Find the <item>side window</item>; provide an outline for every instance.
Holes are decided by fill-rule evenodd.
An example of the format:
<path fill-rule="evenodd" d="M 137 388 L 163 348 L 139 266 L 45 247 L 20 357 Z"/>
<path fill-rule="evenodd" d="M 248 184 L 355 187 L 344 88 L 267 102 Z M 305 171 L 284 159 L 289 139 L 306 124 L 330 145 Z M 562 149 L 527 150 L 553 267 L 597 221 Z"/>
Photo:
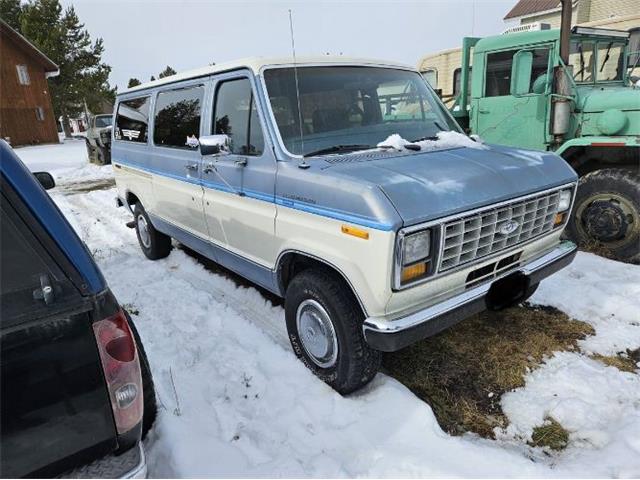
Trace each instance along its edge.
<path fill-rule="evenodd" d="M 200 132 L 201 108 L 204 92 L 204 86 L 198 86 L 163 92 L 159 93 L 156 101 L 153 140 L 155 145 L 188 149 L 194 149 L 198 147 L 198 140 Z"/>
<path fill-rule="evenodd" d="M 264 139 L 250 82 L 246 77 L 222 82 L 217 88 L 215 101 L 213 130 L 213 134 L 225 134 L 230 137 L 232 153 L 244 155 L 261 155 L 264 149 Z"/>
<path fill-rule="evenodd" d="M 530 83 L 530 93 L 544 94 L 546 90 L 548 75 L 550 75 L 549 68 L 549 49 L 545 48 L 532 50 L 533 59 Z"/>
<path fill-rule="evenodd" d="M 487 55 L 486 65 L 485 86 L 485 97 L 504 96 L 510 94 L 512 61 L 513 57 L 517 50 L 510 50 L 501 52 L 491 53 Z"/>
<path fill-rule="evenodd" d="M 571 43 L 570 50 L 569 64 L 573 66 L 573 77 L 576 82 L 593 82 L 594 58 L 594 43 L 590 41 L 575 41 Z"/>
<path fill-rule="evenodd" d="M 435 89 L 437 88 L 437 70 L 434 68 L 430 68 L 421 73 L 423 74 L 422 75 L 432 88 Z"/>
<path fill-rule="evenodd" d="M 455 97 L 460 93 L 461 87 L 461 67 L 459 67 L 454 70 L 453 79 L 453 93 Z M 472 67 L 469 67 L 469 72 L 468 76 L 467 87 L 468 95 L 470 96 L 471 89 L 472 71 Z"/>
<path fill-rule="evenodd" d="M 49 267 L 44 253 L 34 237 L 28 230 L 6 200 L 3 196 L 0 211 L 0 244 L 1 248 L 0 275 L 0 323 L 3 328 L 19 322 L 21 318 L 29 318 L 30 313 L 46 307 L 45 301 L 34 298 L 34 293 L 42 289 L 41 278 L 42 276 L 54 286 L 54 294 L 60 295 L 56 286 L 57 275 Z"/>
<path fill-rule="evenodd" d="M 27 66 L 22 64 L 18 64 L 20 65 L 16 65 L 17 74 L 18 76 L 18 80 L 21 85 L 29 85 L 30 83 L 30 78 Z"/>
<path fill-rule="evenodd" d="M 148 122 L 150 103 L 150 96 L 136 98 L 119 102 L 116 118 L 116 126 L 114 134 L 116 139 L 142 143 L 147 143 Z"/>

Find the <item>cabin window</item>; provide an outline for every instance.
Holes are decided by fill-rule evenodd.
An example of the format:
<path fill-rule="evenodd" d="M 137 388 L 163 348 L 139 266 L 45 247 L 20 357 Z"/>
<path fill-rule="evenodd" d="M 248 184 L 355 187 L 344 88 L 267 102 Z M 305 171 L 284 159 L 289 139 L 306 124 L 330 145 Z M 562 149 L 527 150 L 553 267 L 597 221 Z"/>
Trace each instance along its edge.
<path fill-rule="evenodd" d="M 36 117 L 38 121 L 43 121 L 45 120 L 45 116 L 43 107 L 39 106 L 37 106 L 35 110 L 36 114 Z"/>
<path fill-rule="evenodd" d="M 217 89 L 215 102 L 213 132 L 215 134 L 225 134 L 229 136 L 231 144 L 231 153 L 243 155 L 261 155 L 264 149 L 264 141 L 262 129 L 259 120 L 255 100 L 249 79 L 241 78 L 222 82 Z"/>
<path fill-rule="evenodd" d="M 136 98 L 126 100 L 119 102 L 116 118 L 116 127 L 114 135 L 117 140 L 121 140 L 142 143 L 147 143 L 148 122 L 150 103 L 150 96 Z"/>
<path fill-rule="evenodd" d="M 485 81 L 485 97 L 500 96 L 510 95 L 511 89 L 511 77 L 513 57 L 519 50 L 510 50 L 493 53 L 487 55 L 487 61 Z M 529 93 L 544 93 L 548 71 L 549 57 L 549 48 L 530 49 L 533 55 L 533 63 L 531 72 L 530 89 Z"/>
<path fill-rule="evenodd" d="M 437 85 L 437 70 L 434 68 L 430 68 L 422 72 L 422 75 L 432 88 L 434 89 L 438 88 Z"/>
<path fill-rule="evenodd" d="M 168 91 L 159 93 L 156 102 L 153 139 L 155 145 L 169 147 L 187 149 L 196 149 L 198 145 L 198 139 L 200 135 L 201 109 L 204 93 L 204 86 L 199 85 L 191 87 Z"/>
<path fill-rule="evenodd" d="M 18 65 L 16 65 L 17 74 L 19 82 L 22 85 L 29 85 L 30 83 L 30 78 L 27 66 L 22 64 Z"/>

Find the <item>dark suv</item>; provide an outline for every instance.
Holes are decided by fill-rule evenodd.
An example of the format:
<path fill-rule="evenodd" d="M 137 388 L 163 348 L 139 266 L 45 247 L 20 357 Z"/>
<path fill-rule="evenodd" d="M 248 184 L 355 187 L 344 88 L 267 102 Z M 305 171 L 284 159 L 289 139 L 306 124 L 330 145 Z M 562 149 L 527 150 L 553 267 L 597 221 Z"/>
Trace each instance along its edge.
<path fill-rule="evenodd" d="M 1 372 L 0 477 L 38 476 L 103 477 L 145 477 L 146 464 L 141 438 L 151 426 L 156 413 L 155 393 L 147 359 L 133 323 L 114 297 L 88 250 L 42 187 L 53 188 L 53 178 L 47 173 L 32 174 L 4 141 L 0 140 L 0 249 L 0 360 Z"/>

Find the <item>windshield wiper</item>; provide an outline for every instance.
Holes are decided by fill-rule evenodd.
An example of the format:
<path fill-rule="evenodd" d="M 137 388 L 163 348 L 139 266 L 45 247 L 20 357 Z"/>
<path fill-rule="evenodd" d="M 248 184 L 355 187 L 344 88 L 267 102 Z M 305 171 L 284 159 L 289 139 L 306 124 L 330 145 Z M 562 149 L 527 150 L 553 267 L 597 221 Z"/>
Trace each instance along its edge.
<path fill-rule="evenodd" d="M 350 145 L 336 145 L 324 148 L 319 150 L 304 154 L 304 157 L 309 157 L 327 154 L 336 153 L 345 153 L 373 148 L 372 146 L 364 144 L 352 144 Z"/>
<path fill-rule="evenodd" d="M 430 140 L 434 141 L 439 139 L 437 135 L 432 135 L 430 136 L 420 137 L 420 138 L 413 140 L 409 143 L 415 143 L 423 141 Z"/>

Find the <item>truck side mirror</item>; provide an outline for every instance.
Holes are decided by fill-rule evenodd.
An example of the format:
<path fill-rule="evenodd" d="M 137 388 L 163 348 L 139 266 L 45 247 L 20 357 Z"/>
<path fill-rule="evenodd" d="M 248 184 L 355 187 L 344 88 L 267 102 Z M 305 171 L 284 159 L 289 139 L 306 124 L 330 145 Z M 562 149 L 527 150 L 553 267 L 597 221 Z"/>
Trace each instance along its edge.
<path fill-rule="evenodd" d="M 48 172 L 34 172 L 33 174 L 38 181 L 45 190 L 51 189 L 55 187 L 55 182 L 53 176 Z"/>
<path fill-rule="evenodd" d="M 510 94 L 513 96 L 520 96 L 530 92 L 531 84 L 531 77 L 533 65 L 533 52 L 526 50 L 521 50 L 516 53 L 513 58 L 511 77 Z"/>

